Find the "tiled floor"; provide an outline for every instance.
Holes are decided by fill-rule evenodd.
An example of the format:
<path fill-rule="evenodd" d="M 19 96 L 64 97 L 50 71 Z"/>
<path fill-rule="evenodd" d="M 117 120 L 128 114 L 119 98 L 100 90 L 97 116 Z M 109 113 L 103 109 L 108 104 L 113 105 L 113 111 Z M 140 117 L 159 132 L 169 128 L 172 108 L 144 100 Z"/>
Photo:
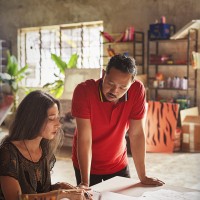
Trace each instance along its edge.
<path fill-rule="evenodd" d="M 174 186 L 180 186 L 195 189 L 200 189 L 200 172 L 199 168 L 200 164 L 200 153 L 174 153 L 170 154 L 162 153 L 147 153 L 146 158 L 146 167 L 148 176 L 156 177 L 164 181 L 166 184 Z M 57 154 L 57 161 L 55 165 L 54 170 L 52 174 L 52 182 L 66 181 L 74 185 L 76 185 L 72 162 L 71 161 L 71 147 L 66 147 L 61 149 L 60 153 Z M 135 170 L 133 162 L 131 157 L 129 157 L 129 164 L 131 173 L 131 177 L 137 182 L 139 181 Z"/>

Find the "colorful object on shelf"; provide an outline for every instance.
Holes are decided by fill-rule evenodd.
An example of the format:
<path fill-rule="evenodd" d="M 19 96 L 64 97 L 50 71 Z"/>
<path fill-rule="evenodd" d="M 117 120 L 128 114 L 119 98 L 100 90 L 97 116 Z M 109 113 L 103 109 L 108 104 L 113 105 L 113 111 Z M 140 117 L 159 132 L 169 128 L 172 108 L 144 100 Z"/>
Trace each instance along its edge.
<path fill-rule="evenodd" d="M 173 152 L 174 150 L 174 141 L 177 123 L 179 104 L 153 101 L 149 101 L 148 104 L 148 109 L 147 114 L 145 132 L 146 130 L 146 151 L 149 152 Z"/>
<path fill-rule="evenodd" d="M 114 39 L 113 38 L 109 33 L 101 31 L 102 32 L 100 32 L 103 37 L 109 42 L 114 42 Z"/>
<path fill-rule="evenodd" d="M 109 45 L 107 51 L 109 56 L 111 57 L 117 54 L 115 52 L 114 49 L 110 46 L 112 45 Z"/>
<path fill-rule="evenodd" d="M 188 88 L 188 78 L 184 76 L 185 77 L 179 78 L 178 76 L 174 76 L 172 80 L 171 77 L 168 77 L 167 83 L 167 87 L 169 88 L 173 88 L 178 89 L 187 90 Z"/>
<path fill-rule="evenodd" d="M 167 88 L 171 88 L 172 86 L 172 79 L 173 78 L 169 77 L 167 79 Z"/>
<path fill-rule="evenodd" d="M 180 88 L 184 90 L 187 90 L 188 88 L 188 78 L 187 77 L 183 77 L 182 79 L 181 77 L 180 84 Z"/>
<path fill-rule="evenodd" d="M 173 64 L 173 62 L 172 55 L 167 55 L 165 54 L 161 55 L 157 55 L 151 54 L 150 57 L 150 63 L 153 64 Z"/>
<path fill-rule="evenodd" d="M 134 27 L 131 26 L 127 28 L 126 29 L 124 33 L 123 38 L 121 40 L 122 42 L 133 41 L 134 39 Z"/>
<path fill-rule="evenodd" d="M 134 39 L 134 33 L 135 31 L 133 26 L 129 26 L 131 27 L 126 28 L 126 30 L 119 36 L 113 41 L 117 42 L 124 42 L 133 41 Z"/>
<path fill-rule="evenodd" d="M 129 52 L 124 52 L 123 55 L 128 57 L 129 56 Z"/>
<path fill-rule="evenodd" d="M 172 87 L 178 89 L 179 89 L 180 85 L 180 78 L 176 76 L 175 76 L 172 81 Z"/>
<path fill-rule="evenodd" d="M 154 24 L 150 24 L 149 29 L 149 33 L 148 31 L 149 37 L 149 38 L 153 40 L 154 39 L 169 39 L 175 32 L 175 25 L 163 23 L 156 23 Z"/>
<path fill-rule="evenodd" d="M 158 87 L 158 80 L 154 80 L 153 83 L 153 87 L 156 88 Z"/>
<path fill-rule="evenodd" d="M 133 26 L 129 26 L 131 27 L 125 28 L 127 29 L 116 38 L 115 39 L 114 34 L 112 37 L 109 33 L 101 31 L 102 32 L 100 32 L 102 36 L 106 39 L 107 42 L 124 42 L 133 41 L 134 39 L 134 33 L 135 31 Z"/>
<path fill-rule="evenodd" d="M 191 97 L 187 95 L 185 95 L 177 94 L 174 98 L 174 102 L 179 104 L 180 110 L 190 108 L 191 106 Z"/>
<path fill-rule="evenodd" d="M 180 105 L 180 110 L 189 108 L 190 102 L 190 100 L 182 98 L 178 99 L 177 99 L 174 101 Z"/>
<path fill-rule="evenodd" d="M 163 73 L 159 72 L 157 73 L 156 74 L 156 80 L 160 81 L 164 80 L 164 76 Z"/>
<path fill-rule="evenodd" d="M 160 88 L 164 88 L 165 86 L 165 81 L 164 80 L 160 80 L 159 82 L 158 80 L 158 87 Z"/>
<path fill-rule="evenodd" d="M 198 52 L 193 51 L 192 54 L 192 65 L 193 69 L 200 69 L 200 53 Z"/>
<path fill-rule="evenodd" d="M 155 79 L 154 81 L 153 79 L 153 87 L 156 88 L 164 88 L 165 83 L 164 78 L 164 77 L 163 73 L 158 72 L 157 74 L 156 72 Z"/>
<path fill-rule="evenodd" d="M 161 23 L 164 24 L 166 23 L 166 18 L 167 17 L 163 16 L 161 18 Z"/>

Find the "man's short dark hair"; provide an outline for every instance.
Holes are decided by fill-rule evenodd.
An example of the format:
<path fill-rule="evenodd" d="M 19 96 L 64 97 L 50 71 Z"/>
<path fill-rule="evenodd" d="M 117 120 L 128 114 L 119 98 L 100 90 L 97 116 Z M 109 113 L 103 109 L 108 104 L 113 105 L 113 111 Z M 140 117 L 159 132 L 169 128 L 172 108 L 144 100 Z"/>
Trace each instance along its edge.
<path fill-rule="evenodd" d="M 106 74 L 108 74 L 109 73 L 111 68 L 114 68 L 119 70 L 125 73 L 128 73 L 133 75 L 133 77 L 137 74 L 137 70 L 135 62 L 135 59 L 121 54 L 119 54 L 114 56 L 110 59 L 110 60 L 106 68 Z"/>

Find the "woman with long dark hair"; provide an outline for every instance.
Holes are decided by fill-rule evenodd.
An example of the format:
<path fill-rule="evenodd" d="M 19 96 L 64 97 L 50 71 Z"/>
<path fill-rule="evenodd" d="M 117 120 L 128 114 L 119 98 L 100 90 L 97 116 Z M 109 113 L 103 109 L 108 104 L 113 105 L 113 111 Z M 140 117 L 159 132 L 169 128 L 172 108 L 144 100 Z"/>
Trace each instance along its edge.
<path fill-rule="evenodd" d="M 51 180 L 50 173 L 56 161 L 55 155 L 54 154 L 58 146 L 62 140 L 62 132 L 60 126 L 60 119 L 59 115 L 60 111 L 60 102 L 47 93 L 37 90 L 30 93 L 23 99 L 17 109 L 16 114 L 9 130 L 9 134 L 2 140 L 0 148 L 0 199 L 11 200 L 17 200 L 20 193 L 21 194 L 29 194 L 44 193 L 59 189 L 67 189 L 76 188 L 66 183 L 58 183 L 54 185 L 51 184 Z"/>

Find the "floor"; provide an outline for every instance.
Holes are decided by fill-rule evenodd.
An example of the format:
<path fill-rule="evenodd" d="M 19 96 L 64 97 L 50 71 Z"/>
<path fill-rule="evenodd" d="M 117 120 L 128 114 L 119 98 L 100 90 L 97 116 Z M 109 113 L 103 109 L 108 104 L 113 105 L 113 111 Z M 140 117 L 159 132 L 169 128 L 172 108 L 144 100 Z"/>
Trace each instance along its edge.
<path fill-rule="evenodd" d="M 200 190 L 200 172 L 199 168 L 200 164 L 200 153 L 173 153 L 169 154 L 165 153 L 146 153 L 146 170 L 148 176 L 156 177 L 160 179 L 169 185 L 176 186 L 180 186 Z M 73 166 L 71 160 L 71 147 L 67 146 L 63 146 L 56 154 L 57 161 L 53 169 L 52 174 L 52 183 L 64 181 L 69 183 L 76 186 L 75 174 L 74 176 Z M 135 181 L 135 182 L 139 182 L 134 166 L 132 159 L 129 155 L 128 157 L 131 176 Z M 0 128 L 0 141 L 4 134 L 4 129 Z"/>
<path fill-rule="evenodd" d="M 165 153 L 146 153 L 146 168 L 148 176 L 156 177 L 160 179 L 169 185 L 176 186 L 180 186 L 200 190 L 200 172 L 199 168 L 200 164 L 200 153 L 173 153 L 169 154 Z M 52 182 L 66 181 L 76 186 L 75 174 L 74 176 L 73 166 L 71 160 L 71 147 L 64 147 L 56 154 L 57 160 L 52 175 Z M 129 155 L 129 165 L 132 178 L 137 182 L 139 181 L 135 170 L 133 162 L 131 157 Z"/>

